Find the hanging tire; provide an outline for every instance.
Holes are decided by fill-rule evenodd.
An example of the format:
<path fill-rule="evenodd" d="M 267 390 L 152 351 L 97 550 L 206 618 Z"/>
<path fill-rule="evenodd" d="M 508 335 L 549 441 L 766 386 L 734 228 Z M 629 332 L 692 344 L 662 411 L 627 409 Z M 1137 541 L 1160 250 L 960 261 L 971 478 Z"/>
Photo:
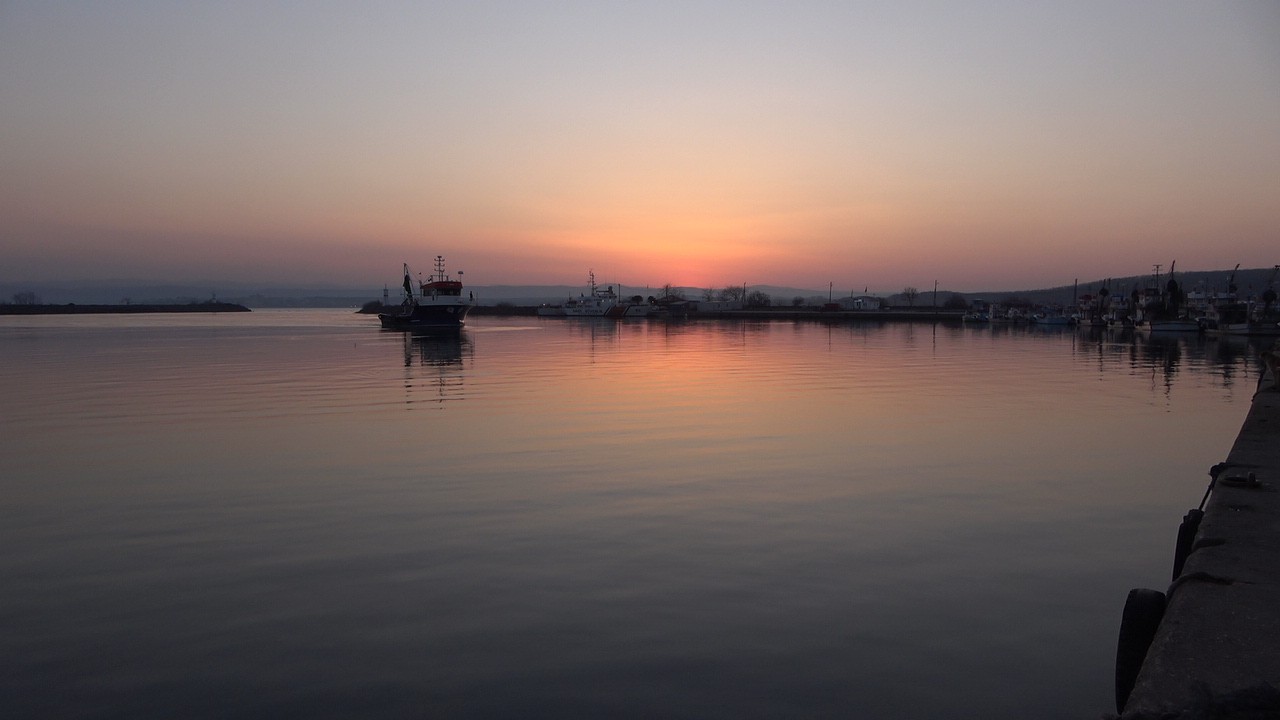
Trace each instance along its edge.
<path fill-rule="evenodd" d="M 1197 532 L 1204 514 L 1203 510 L 1191 509 L 1187 513 L 1179 527 L 1176 542 L 1173 568 L 1171 580 L 1176 580 L 1181 574 L 1184 564 L 1192 549 Z"/>
<path fill-rule="evenodd" d="M 1154 590 L 1138 588 L 1129 592 L 1123 612 L 1117 647 L 1115 675 L 1116 707 L 1118 713 L 1122 713 L 1133 689 L 1138 675 L 1165 611 L 1166 597 L 1164 593 Z"/>

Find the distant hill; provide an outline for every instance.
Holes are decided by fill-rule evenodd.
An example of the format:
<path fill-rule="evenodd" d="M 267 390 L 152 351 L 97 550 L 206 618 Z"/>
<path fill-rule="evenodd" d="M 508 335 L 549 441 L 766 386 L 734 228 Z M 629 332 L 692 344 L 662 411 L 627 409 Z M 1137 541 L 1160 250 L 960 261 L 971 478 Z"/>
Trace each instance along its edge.
<path fill-rule="evenodd" d="M 378 296 L 366 290 L 331 286 L 265 287 L 260 284 L 208 281 L 169 284 L 124 280 L 67 281 L 24 283 L 10 281 L 0 282 L 0 302 L 12 302 L 15 295 L 22 294 L 35 295 L 36 302 L 54 304 L 122 304 L 126 303 L 179 304 L 217 300 L 237 303 L 252 307 L 341 307 L 358 304 Z"/>
<path fill-rule="evenodd" d="M 216 300 L 242 304 L 252 308 L 322 307 L 358 307 L 371 300 L 382 300 L 383 288 L 328 286 L 264 286 L 260 284 L 205 281 L 183 285 L 147 283 L 118 280 L 38 283 L 0 282 L 0 302 L 11 303 L 19 295 L 39 303 L 59 304 L 74 303 L 96 304 L 131 303 L 175 304 Z M 552 285 L 546 286 L 489 285 L 468 287 L 482 306 L 506 303 L 522 306 L 558 303 L 587 291 L 585 286 Z M 1063 304 L 1072 297 L 1073 285 L 1067 284 L 1050 288 L 959 293 L 939 287 L 936 300 L 941 305 L 957 293 L 969 301 L 980 299 L 997 302 L 1015 298 L 1037 304 Z M 790 305 L 797 296 L 809 305 L 827 301 L 829 291 L 766 285 L 748 285 L 748 290 L 766 292 L 776 305 Z M 1146 287 L 1156 281 L 1149 275 L 1081 280 L 1078 284 L 1079 294 L 1095 294 L 1105 281 L 1113 295 Z M 1178 280 L 1188 291 L 1225 289 L 1232 270 L 1176 272 Z M 1280 283 L 1273 268 L 1239 269 L 1235 279 L 1241 295 L 1259 294 L 1272 282 Z M 623 296 L 658 296 L 662 287 L 640 286 L 621 286 L 618 293 Z M 933 303 L 933 288 L 921 288 L 915 306 L 927 306 Z M 874 293 L 893 305 L 908 305 L 901 293 Z M 687 299 L 695 300 L 704 298 L 704 288 L 678 288 Z M 398 301 L 399 287 L 386 288 L 391 301 Z M 836 297 L 849 297 L 849 290 L 834 293 Z M 1158 280 L 1162 284 L 1167 281 L 1167 273 Z"/>
<path fill-rule="evenodd" d="M 1091 280 L 1049 288 L 978 293 L 959 293 L 969 301 L 980 299 L 996 302 L 1002 302 L 1011 298 L 1018 298 L 1036 304 L 1065 304 L 1071 300 L 1074 292 L 1080 295 L 1096 295 L 1105 284 L 1113 296 L 1128 295 L 1135 289 L 1139 290 L 1158 285 L 1163 287 L 1169 278 L 1167 271 L 1157 278 L 1152 275 L 1131 276 Z M 1185 291 L 1226 291 L 1233 270 L 1175 272 L 1175 277 Z M 1258 268 L 1235 270 L 1235 284 L 1241 297 L 1261 294 L 1271 282 L 1280 286 L 1280 277 L 1274 268 Z M 944 302 L 952 293 L 944 295 L 939 290 L 939 303 Z M 922 304 L 926 299 L 923 292 L 916 304 Z M 894 295 L 895 301 L 902 299 L 900 295 Z"/>
<path fill-rule="evenodd" d="M 106 281 L 102 282 L 62 282 L 28 283 L 0 282 L 0 302 L 10 303 L 16 295 L 34 296 L 37 303 L 121 304 L 128 303 L 176 304 L 206 301 L 212 299 L 243 304 L 251 308 L 359 307 L 370 300 L 383 300 L 384 288 L 366 288 L 323 286 L 267 287 L 238 283 L 203 283 L 187 285 L 172 285 Z M 549 285 L 545 286 L 485 285 L 468 286 L 480 305 L 506 303 L 521 306 L 561 303 L 570 298 L 587 292 L 587 286 Z M 749 289 L 763 291 L 778 299 L 814 295 L 814 290 L 752 285 Z M 658 296 L 662 291 L 662 287 L 620 286 L 616 288 L 620 296 Z M 699 288 L 678 288 L 687 299 L 701 299 L 705 291 Z M 399 302 L 401 288 L 389 285 L 385 290 L 390 302 Z M 603 288 L 612 283 L 602 283 Z"/>

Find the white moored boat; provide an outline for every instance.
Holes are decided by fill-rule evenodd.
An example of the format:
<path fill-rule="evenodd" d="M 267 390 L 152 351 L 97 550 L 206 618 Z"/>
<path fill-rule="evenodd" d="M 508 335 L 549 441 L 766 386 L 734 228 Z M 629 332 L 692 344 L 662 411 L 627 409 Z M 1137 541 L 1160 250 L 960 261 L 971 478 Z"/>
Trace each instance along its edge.
<path fill-rule="evenodd" d="M 547 316 L 629 318 L 647 317 L 659 310 L 655 304 L 621 299 L 611 285 L 602 289 L 596 283 L 593 271 L 589 271 L 589 292 L 570 299 L 560 306 L 540 308 L 537 314 Z"/>

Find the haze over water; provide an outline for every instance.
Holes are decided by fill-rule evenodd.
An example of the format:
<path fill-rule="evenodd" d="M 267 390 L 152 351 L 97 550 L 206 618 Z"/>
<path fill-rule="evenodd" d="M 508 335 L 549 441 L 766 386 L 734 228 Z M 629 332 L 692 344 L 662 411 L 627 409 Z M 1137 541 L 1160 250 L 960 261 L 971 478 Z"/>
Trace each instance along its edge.
<path fill-rule="evenodd" d="M 0 511 L 0 704 L 14 717 L 647 717 L 1090 718 L 1111 708 L 1114 643 L 1126 590 L 1167 585 L 1177 521 L 1203 495 L 1209 466 L 1225 457 L 1257 384 L 1256 351 L 1239 340 L 908 324 L 582 322 L 478 317 L 454 340 L 380 332 L 374 318 L 326 309 L 209 316 L 0 317 L 0 393 L 5 398 Z"/>

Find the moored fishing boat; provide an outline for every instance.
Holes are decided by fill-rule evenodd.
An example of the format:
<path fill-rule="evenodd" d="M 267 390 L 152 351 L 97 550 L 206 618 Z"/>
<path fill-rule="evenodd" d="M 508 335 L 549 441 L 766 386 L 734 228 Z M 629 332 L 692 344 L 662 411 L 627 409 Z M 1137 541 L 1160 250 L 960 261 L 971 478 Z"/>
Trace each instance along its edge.
<path fill-rule="evenodd" d="M 404 299 L 400 305 L 388 308 L 378 315 L 382 328 L 396 330 L 456 330 L 463 326 L 467 314 L 474 305 L 474 297 L 470 292 L 464 297 L 460 271 L 456 280 L 446 274 L 443 256 L 437 256 L 435 260 L 435 271 L 426 282 L 418 282 L 416 293 L 413 279 L 406 263 L 403 268 L 404 275 L 403 284 Z"/>
<path fill-rule="evenodd" d="M 1219 335 L 1280 335 L 1280 319 L 1266 312 L 1263 308 L 1252 302 L 1232 301 L 1211 306 L 1203 322 L 1207 333 Z"/>
<path fill-rule="evenodd" d="M 1146 301 L 1142 311 L 1148 329 L 1153 332 L 1200 332 L 1203 324 L 1187 315 L 1184 304 L 1187 295 L 1174 276 L 1175 260 L 1170 265 L 1169 278 L 1162 291 L 1159 284 L 1159 265 L 1155 266 L 1154 277 L 1156 281 L 1154 287 L 1146 290 Z"/>
<path fill-rule="evenodd" d="M 1042 314 L 1032 315 L 1032 322 L 1038 325 L 1045 326 L 1071 326 L 1076 324 L 1076 319 L 1062 314 Z"/>
<path fill-rule="evenodd" d="M 1147 325 L 1149 330 L 1153 332 L 1198 332 L 1202 329 L 1200 323 L 1195 320 L 1187 318 L 1172 318 L 1170 319 L 1158 319 L 1149 321 Z"/>
<path fill-rule="evenodd" d="M 1265 291 L 1259 296 L 1251 295 L 1245 299 L 1240 298 L 1235 280 L 1238 264 L 1229 276 L 1226 293 L 1215 292 L 1208 295 L 1204 316 L 1199 320 L 1207 333 L 1216 335 L 1267 336 L 1280 335 L 1280 314 L 1276 313 L 1274 308 L 1277 296 L 1273 286 L 1280 266 L 1274 267 Z"/>

